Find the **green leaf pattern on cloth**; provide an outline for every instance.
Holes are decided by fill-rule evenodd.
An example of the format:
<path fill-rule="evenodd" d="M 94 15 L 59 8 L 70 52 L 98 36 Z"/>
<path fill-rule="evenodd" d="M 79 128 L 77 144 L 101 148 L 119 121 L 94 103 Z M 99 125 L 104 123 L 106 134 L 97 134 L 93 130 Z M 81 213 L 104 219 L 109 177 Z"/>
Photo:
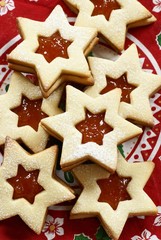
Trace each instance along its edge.
<path fill-rule="evenodd" d="M 96 240 L 111 240 L 111 239 L 106 233 L 102 226 L 100 226 L 97 230 L 96 236 Z"/>
<path fill-rule="evenodd" d="M 82 233 L 83 234 L 75 235 L 74 236 L 74 240 L 92 240 L 92 239 Z"/>
<path fill-rule="evenodd" d="M 121 143 L 118 147 L 118 149 L 123 157 L 125 158 L 124 150 L 123 149 L 123 145 Z"/>
<path fill-rule="evenodd" d="M 161 50 L 161 32 L 156 36 L 156 40 L 157 44 L 158 45 L 160 50 Z"/>

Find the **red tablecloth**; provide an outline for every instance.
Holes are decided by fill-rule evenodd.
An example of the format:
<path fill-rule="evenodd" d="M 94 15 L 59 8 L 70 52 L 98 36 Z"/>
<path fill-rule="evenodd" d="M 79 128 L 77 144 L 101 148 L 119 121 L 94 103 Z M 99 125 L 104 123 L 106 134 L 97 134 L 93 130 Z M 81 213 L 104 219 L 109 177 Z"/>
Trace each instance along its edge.
<path fill-rule="evenodd" d="M 161 125 L 160 121 L 161 115 L 161 90 L 151 99 L 152 109 L 156 123 L 152 129 L 145 128 L 143 133 L 137 140 L 136 139 L 131 148 L 131 143 L 123 145 L 123 149 L 128 161 L 145 161 L 150 160 L 154 161 L 156 165 L 153 173 L 145 188 L 145 190 L 158 207 L 158 215 L 154 216 L 137 218 L 138 217 L 129 218 L 121 235 L 120 240 L 156 240 L 161 239 L 161 154 Z M 100 225 L 100 222 L 95 218 L 79 220 L 69 220 L 69 212 L 70 206 L 66 205 L 56 206 L 49 209 L 46 221 L 46 227 L 42 233 L 38 236 L 27 227 L 18 216 L 0 222 L 0 239 L 5 240 L 24 240 L 28 239 L 33 240 L 50 239 L 81 240 L 105 240 L 110 239 L 104 232 Z M 73 15 L 61 0 L 2 0 L 0 3 L 0 92 L 5 94 L 11 72 L 8 68 L 6 58 L 6 54 L 10 52 L 20 40 L 16 23 L 16 17 L 21 16 L 31 18 L 37 20 L 45 20 L 48 15 L 57 4 L 61 5 L 69 17 L 75 16 Z M 127 36 L 126 47 L 133 42 L 137 45 L 138 48 L 143 69 L 161 75 L 161 0 L 140 0 L 140 2 L 152 12 L 157 19 L 157 21 L 151 25 L 130 30 Z M 70 179 L 66 177 L 65 180 L 70 183 Z M 4 7 L 3 1 L 6 3 Z M 58 169 L 58 175 L 60 172 Z"/>

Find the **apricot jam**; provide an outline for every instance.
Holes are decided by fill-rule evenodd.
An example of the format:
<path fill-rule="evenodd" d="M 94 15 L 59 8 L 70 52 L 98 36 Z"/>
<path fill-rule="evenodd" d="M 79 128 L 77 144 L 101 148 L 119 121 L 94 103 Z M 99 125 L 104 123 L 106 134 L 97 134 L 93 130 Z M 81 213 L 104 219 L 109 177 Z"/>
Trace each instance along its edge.
<path fill-rule="evenodd" d="M 41 187 L 37 181 L 39 173 L 39 170 L 27 171 L 24 169 L 22 165 L 19 165 L 18 168 L 18 172 L 16 176 L 9 179 L 7 179 L 7 181 L 14 189 L 13 195 L 13 199 L 25 198 L 28 201 L 32 204 L 34 201 L 36 195 L 44 190 L 42 186 Z"/>
<path fill-rule="evenodd" d="M 53 36 L 48 37 L 45 37 L 41 36 L 38 38 L 39 44 L 39 46 L 36 52 L 37 53 L 42 54 L 45 58 L 48 63 L 49 63 L 53 60 L 58 57 L 69 58 L 68 55 L 67 50 L 69 46 L 69 45 L 73 42 L 66 39 L 62 38 L 59 32 L 57 32 L 52 35 Z"/>
<path fill-rule="evenodd" d="M 48 115 L 41 111 L 42 99 L 34 100 L 29 100 L 27 97 L 23 96 L 22 99 L 21 105 L 11 110 L 19 116 L 18 124 L 18 127 L 20 127 L 28 125 L 31 126 L 36 132 L 38 129 L 39 123 L 43 118 L 48 117 Z"/>
<path fill-rule="evenodd" d="M 127 82 L 127 78 L 125 74 L 123 75 L 117 79 L 113 79 L 108 77 L 106 77 L 107 83 L 106 87 L 100 92 L 100 94 L 104 94 L 111 90 L 115 89 L 116 88 L 120 88 L 122 91 L 121 97 L 121 101 L 123 101 L 127 103 L 130 103 L 130 94 L 135 88 L 136 87 L 132 85 Z"/>
<path fill-rule="evenodd" d="M 111 13 L 113 10 L 120 9 L 120 6 L 116 0 L 91 0 L 91 1 L 94 5 L 94 9 L 92 13 L 92 16 L 103 15 L 104 15 L 107 20 L 109 20 Z"/>
<path fill-rule="evenodd" d="M 131 178 L 120 177 L 117 173 L 113 173 L 115 174 L 111 174 L 109 178 L 97 180 L 97 183 L 100 189 L 101 189 L 101 193 L 98 200 L 100 202 L 105 202 L 109 204 L 115 211 L 120 201 L 130 200 L 131 199 L 126 189 L 128 185 L 131 180 Z"/>
<path fill-rule="evenodd" d="M 99 114 L 94 114 L 87 110 L 86 111 L 86 118 L 75 126 L 79 132 L 80 131 L 82 134 L 82 143 L 93 142 L 98 143 L 96 144 L 102 145 L 103 143 L 103 139 L 104 135 L 113 130 L 112 127 L 107 124 L 104 120 L 105 116 L 105 112 L 97 113 Z"/>

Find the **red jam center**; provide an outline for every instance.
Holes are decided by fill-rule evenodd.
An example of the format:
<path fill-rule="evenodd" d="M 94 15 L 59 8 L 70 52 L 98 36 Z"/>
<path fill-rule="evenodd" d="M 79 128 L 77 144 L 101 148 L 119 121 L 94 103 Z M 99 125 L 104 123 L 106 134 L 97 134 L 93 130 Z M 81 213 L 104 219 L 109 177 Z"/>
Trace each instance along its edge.
<path fill-rule="evenodd" d="M 97 113 L 99 114 L 94 114 L 87 110 L 86 111 L 86 118 L 75 126 L 82 134 L 82 143 L 93 142 L 98 143 L 96 144 L 102 145 L 103 143 L 103 139 L 104 135 L 113 130 L 112 129 L 104 120 L 105 114 L 105 112 Z"/>
<path fill-rule="evenodd" d="M 125 74 L 123 75 L 117 79 L 113 79 L 108 77 L 106 78 L 107 82 L 107 84 L 105 88 L 100 92 L 100 94 L 104 94 L 111 90 L 116 88 L 120 88 L 122 90 L 121 101 L 123 101 L 127 103 L 130 103 L 130 94 L 135 88 L 136 87 L 132 85 L 127 82 L 127 78 Z"/>
<path fill-rule="evenodd" d="M 50 63 L 53 60 L 58 57 L 68 58 L 68 56 L 67 49 L 72 42 L 62 38 L 59 32 L 57 32 L 52 35 L 53 36 L 47 37 L 40 36 L 38 39 L 39 43 L 39 46 L 36 52 L 37 53 L 41 54 L 45 57 L 46 61 Z"/>
<path fill-rule="evenodd" d="M 131 180 L 131 178 L 129 178 L 119 177 L 117 173 L 115 173 L 111 175 L 110 176 L 108 179 L 103 179 L 97 180 L 97 184 L 98 184 L 101 190 L 101 193 L 98 200 L 100 202 L 107 202 L 115 211 L 120 201 L 130 200 L 131 199 L 126 189 L 128 184 Z"/>
<path fill-rule="evenodd" d="M 30 171 L 26 171 L 20 164 L 18 167 L 18 171 L 17 176 L 7 179 L 8 183 L 14 188 L 13 199 L 24 198 L 30 202 L 31 204 L 34 202 L 35 196 L 39 193 L 44 190 L 42 186 L 37 182 L 37 179 L 39 174 L 39 170 Z"/>
<path fill-rule="evenodd" d="M 17 114 L 19 118 L 18 123 L 18 127 L 20 127 L 24 126 L 29 125 L 36 131 L 38 130 L 39 123 L 41 120 L 42 119 L 48 116 L 48 115 L 41 111 L 42 99 L 34 100 L 29 100 L 27 97 L 23 96 L 22 99 L 21 105 L 16 108 L 12 109 L 13 112 Z"/>
<path fill-rule="evenodd" d="M 110 15 L 113 10 L 120 9 L 120 5 L 118 4 L 116 0 L 91 0 L 91 1 L 94 5 L 94 9 L 92 15 L 93 16 L 100 15 L 104 15 L 107 20 L 109 20 L 110 16 Z"/>

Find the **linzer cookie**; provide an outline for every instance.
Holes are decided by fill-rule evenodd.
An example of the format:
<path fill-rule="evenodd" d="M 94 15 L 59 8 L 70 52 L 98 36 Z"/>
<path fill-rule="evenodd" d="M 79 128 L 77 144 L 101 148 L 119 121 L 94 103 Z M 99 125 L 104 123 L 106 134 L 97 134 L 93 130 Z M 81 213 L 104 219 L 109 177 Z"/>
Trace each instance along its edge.
<path fill-rule="evenodd" d="M 62 110 L 58 107 L 62 92 L 63 92 L 63 86 L 55 91 L 48 99 L 44 99 L 40 90 L 39 86 L 36 86 L 29 81 L 29 79 L 24 76 L 20 73 L 14 72 L 11 78 L 10 86 L 8 92 L 5 94 L 0 96 L 0 145 L 4 144 L 6 136 L 9 136 L 16 140 L 22 141 L 26 146 L 34 152 L 38 152 L 45 149 L 49 138 L 49 134 L 44 130 L 40 124 L 40 120 L 49 116 L 53 116 L 54 115 L 62 112 Z"/>
<path fill-rule="evenodd" d="M 128 28 L 129 30 L 129 28 L 133 28 L 143 26 L 145 26 L 153 23 L 158 20 L 156 18 L 153 14 L 150 18 L 140 21 L 134 23 L 129 25 Z"/>
<path fill-rule="evenodd" d="M 68 170 L 79 164 L 88 160 L 91 160 L 101 165 L 110 171 L 115 171 L 117 163 L 117 145 L 127 140 L 136 136 L 142 132 L 142 130 L 124 119 L 118 115 L 118 111 L 120 102 L 121 91 L 120 89 L 116 89 L 96 98 L 91 97 L 77 89 L 71 86 L 66 87 L 67 92 L 66 101 L 66 112 L 58 115 L 41 120 L 42 125 L 49 133 L 63 142 L 63 145 L 60 163 L 63 170 Z"/>
<path fill-rule="evenodd" d="M 157 208 L 153 202 L 143 189 L 148 180 L 154 168 L 154 163 L 149 161 L 150 162 L 134 163 L 128 163 L 119 153 L 117 168 L 115 173 L 111 174 L 107 171 L 99 166 L 95 164 L 83 164 L 73 169 L 74 175 L 80 183 L 83 189 L 76 203 L 71 211 L 71 218 L 74 219 L 90 217 L 98 217 L 104 229 L 111 238 L 115 240 L 119 239 L 121 233 L 128 217 L 134 216 L 151 215 L 157 214 Z"/>
<path fill-rule="evenodd" d="M 18 25 L 23 40 L 8 56 L 9 67 L 19 71 L 36 72 L 39 82 L 40 87 L 44 97 L 48 97 L 59 85 L 68 80 L 79 82 L 85 85 L 89 85 L 93 84 L 93 80 L 85 56 L 93 47 L 97 41 L 97 30 L 93 28 L 79 27 L 73 26 L 69 24 L 64 12 L 60 6 L 56 6 L 49 16 L 44 22 L 40 22 L 24 18 L 18 18 Z"/>
<path fill-rule="evenodd" d="M 124 48 L 125 41 L 128 28 L 138 26 L 145 25 L 155 21 L 155 17 L 140 3 L 136 0 L 114 0 L 110 1 L 100 0 L 63 0 L 70 8 L 72 10 L 77 13 L 78 11 L 78 16 L 77 16 L 75 25 L 78 26 L 92 27 L 97 28 L 98 32 L 113 48 L 119 50 L 117 51 L 122 51 Z"/>
<path fill-rule="evenodd" d="M 55 146 L 49 148 L 39 153 L 31 155 L 22 148 L 19 145 L 16 141 L 11 139 L 12 138 L 7 138 L 5 146 L 4 160 L 0 169 L 0 183 L 1 181 L 0 193 L 1 197 L 0 202 L 1 207 L 0 210 L 0 218 L 1 220 L 17 215 L 19 215 L 26 224 L 34 231 L 39 234 L 41 232 L 45 219 L 47 211 L 47 207 L 66 201 L 70 200 L 74 198 L 72 191 L 61 181 L 59 181 L 57 177 L 53 176 L 55 169 L 56 165 L 57 153 L 57 147 Z"/>
<path fill-rule="evenodd" d="M 120 107 L 119 108 L 119 114 L 126 119 L 128 119 L 136 123 L 148 126 L 152 126 L 154 123 L 153 115 L 151 109 L 149 98 L 161 88 L 161 76 L 143 71 L 141 67 L 137 50 L 135 44 L 133 44 L 115 61 L 93 57 L 88 58 L 90 66 L 95 82 L 93 86 L 86 89 L 85 93 L 93 97 L 97 97 L 100 95 L 102 95 L 115 88 L 121 88 L 122 91 Z"/>

